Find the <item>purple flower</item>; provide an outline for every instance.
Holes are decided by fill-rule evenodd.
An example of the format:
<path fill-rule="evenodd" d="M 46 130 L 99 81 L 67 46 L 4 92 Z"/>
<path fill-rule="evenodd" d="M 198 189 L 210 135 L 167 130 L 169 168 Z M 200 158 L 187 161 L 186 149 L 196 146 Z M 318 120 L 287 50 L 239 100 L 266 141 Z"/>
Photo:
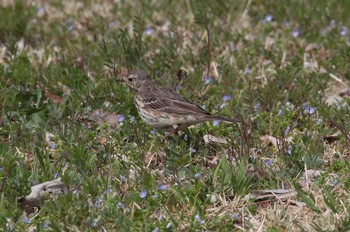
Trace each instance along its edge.
<path fill-rule="evenodd" d="M 153 199 L 157 199 L 158 197 L 157 193 L 156 195 L 155 193 L 152 197 Z"/>
<path fill-rule="evenodd" d="M 203 224 L 204 222 L 204 220 L 202 220 L 199 214 L 196 214 L 195 217 L 196 221 L 200 224 Z"/>
<path fill-rule="evenodd" d="M 135 117 L 133 116 L 131 116 L 130 119 L 130 123 L 133 123 L 135 121 Z"/>
<path fill-rule="evenodd" d="M 266 14 L 263 20 L 264 23 L 267 23 L 272 21 L 272 15 L 271 14 L 267 14 L 267 16 Z"/>
<path fill-rule="evenodd" d="M 30 222 L 27 217 L 21 217 L 20 219 L 23 223 L 28 224 L 30 224 Z"/>
<path fill-rule="evenodd" d="M 104 190 L 106 191 L 103 192 L 103 194 L 107 194 L 111 192 L 112 191 L 108 188 Z"/>
<path fill-rule="evenodd" d="M 184 134 L 184 140 L 187 141 L 188 139 L 188 135 L 186 134 Z"/>
<path fill-rule="evenodd" d="M 37 13 L 39 17 L 43 16 L 45 12 L 45 10 L 43 6 L 39 6 L 38 8 L 37 6 Z"/>
<path fill-rule="evenodd" d="M 336 20 L 332 19 L 330 22 L 330 26 L 333 27 L 337 26 L 336 25 Z"/>
<path fill-rule="evenodd" d="M 284 132 L 285 136 L 286 135 L 290 132 L 291 127 L 289 126 L 288 125 Z"/>
<path fill-rule="evenodd" d="M 337 179 L 334 179 L 332 183 L 333 185 L 334 186 L 338 184 L 339 183 Z"/>
<path fill-rule="evenodd" d="M 249 68 L 245 67 L 244 70 L 243 74 L 244 72 L 244 76 L 245 75 L 249 74 L 250 72 Z"/>
<path fill-rule="evenodd" d="M 340 35 L 342 36 L 346 36 L 348 34 L 348 30 L 347 27 L 343 26 L 340 28 Z"/>
<path fill-rule="evenodd" d="M 272 160 L 270 159 L 268 159 L 264 161 L 265 165 L 269 166 L 269 168 L 272 164 Z"/>
<path fill-rule="evenodd" d="M 293 149 L 292 145 L 289 145 L 288 148 L 287 153 L 291 155 L 292 153 L 292 147 Z"/>
<path fill-rule="evenodd" d="M 114 21 L 113 21 L 109 23 L 108 22 L 108 27 L 109 29 L 112 28 L 116 27 L 117 25 L 118 24 Z"/>
<path fill-rule="evenodd" d="M 159 190 L 163 191 L 167 190 L 168 186 L 164 184 L 160 184 L 158 187 Z"/>
<path fill-rule="evenodd" d="M 320 125 L 322 123 L 322 119 L 320 118 L 319 118 L 316 123 L 318 125 Z"/>
<path fill-rule="evenodd" d="M 195 178 L 198 178 L 202 176 L 202 173 L 198 172 L 200 173 L 196 173 L 195 176 L 194 174 Z"/>
<path fill-rule="evenodd" d="M 151 35 L 154 31 L 155 30 L 151 27 L 149 27 L 145 29 L 144 34 L 145 35 L 149 35 L 147 36 Z"/>
<path fill-rule="evenodd" d="M 230 100 L 231 99 L 231 95 L 229 94 L 223 96 L 223 101 L 225 102 Z"/>
<path fill-rule="evenodd" d="M 59 177 L 58 173 L 54 173 L 54 177 L 55 179 Z"/>
<path fill-rule="evenodd" d="M 117 208 L 118 207 L 122 209 L 126 208 L 125 207 L 123 203 L 122 202 L 118 202 L 117 204 Z"/>
<path fill-rule="evenodd" d="M 220 121 L 218 120 L 213 120 L 213 126 L 218 126 Z"/>
<path fill-rule="evenodd" d="M 147 194 L 147 190 L 142 190 L 140 193 L 140 198 L 142 199 L 146 198 Z"/>
<path fill-rule="evenodd" d="M 192 148 L 189 148 L 190 155 L 191 154 L 192 154 L 196 152 L 196 149 Z"/>
<path fill-rule="evenodd" d="M 123 122 L 125 120 L 125 116 L 121 114 L 120 116 L 119 114 L 119 122 Z"/>
<path fill-rule="evenodd" d="M 151 231 L 154 232 L 158 232 L 159 230 L 159 228 L 157 226 L 156 228 Z"/>
<path fill-rule="evenodd" d="M 311 105 L 306 104 L 305 106 L 304 104 L 304 108 L 303 113 L 305 114 L 309 114 L 310 115 L 314 113 L 315 113 L 316 109 L 315 108 L 310 106 Z"/>
<path fill-rule="evenodd" d="M 283 111 L 282 109 L 279 109 L 277 114 L 278 116 L 282 115 Z"/>
<path fill-rule="evenodd" d="M 98 197 L 96 201 L 95 202 L 94 206 L 97 208 L 100 208 L 103 201 L 102 198 Z"/>
<path fill-rule="evenodd" d="M 232 215 L 231 213 L 231 218 L 235 220 L 239 219 L 238 218 L 238 215 L 233 213 Z"/>
<path fill-rule="evenodd" d="M 205 84 L 207 85 L 211 83 L 212 79 L 211 77 L 207 76 L 205 76 L 204 79 L 203 79 Z"/>
<path fill-rule="evenodd" d="M 166 225 L 166 229 L 170 229 L 171 227 L 171 223 L 169 223 Z"/>
<path fill-rule="evenodd" d="M 120 174 L 120 178 L 122 182 L 127 182 L 127 178 L 125 176 L 121 175 Z"/>
<path fill-rule="evenodd" d="M 152 129 L 150 130 L 150 134 L 155 135 L 156 133 L 156 131 Z"/>
<path fill-rule="evenodd" d="M 176 86 L 176 90 L 177 92 L 182 88 L 181 84 L 180 84 Z"/>
<path fill-rule="evenodd" d="M 96 219 L 94 218 L 93 218 L 91 226 L 94 227 L 98 226 L 97 225 Z"/>
<path fill-rule="evenodd" d="M 296 38 L 298 37 L 300 33 L 298 28 L 294 28 L 291 34 L 292 34 L 293 37 Z"/>

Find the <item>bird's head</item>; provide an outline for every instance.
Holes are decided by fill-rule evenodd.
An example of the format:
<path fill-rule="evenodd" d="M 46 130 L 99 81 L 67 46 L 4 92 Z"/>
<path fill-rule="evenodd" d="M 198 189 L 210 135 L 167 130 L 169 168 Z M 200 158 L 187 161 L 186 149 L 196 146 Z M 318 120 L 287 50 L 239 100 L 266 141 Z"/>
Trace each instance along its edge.
<path fill-rule="evenodd" d="M 130 88 L 137 91 L 138 90 L 145 84 L 151 82 L 153 82 L 152 81 L 149 75 L 143 70 L 136 70 L 129 72 L 127 75 L 122 77 L 122 81 L 126 83 Z"/>

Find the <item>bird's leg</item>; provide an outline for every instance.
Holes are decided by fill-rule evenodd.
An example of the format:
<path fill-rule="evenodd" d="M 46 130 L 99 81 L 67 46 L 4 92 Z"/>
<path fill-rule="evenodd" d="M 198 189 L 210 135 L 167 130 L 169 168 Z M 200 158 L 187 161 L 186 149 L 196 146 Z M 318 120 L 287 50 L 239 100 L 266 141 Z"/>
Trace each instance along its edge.
<path fill-rule="evenodd" d="M 178 132 L 180 128 L 179 127 L 178 125 L 174 125 L 173 128 L 175 129 L 172 130 L 168 133 L 167 133 L 163 139 L 164 142 L 170 135 L 171 135 Z"/>

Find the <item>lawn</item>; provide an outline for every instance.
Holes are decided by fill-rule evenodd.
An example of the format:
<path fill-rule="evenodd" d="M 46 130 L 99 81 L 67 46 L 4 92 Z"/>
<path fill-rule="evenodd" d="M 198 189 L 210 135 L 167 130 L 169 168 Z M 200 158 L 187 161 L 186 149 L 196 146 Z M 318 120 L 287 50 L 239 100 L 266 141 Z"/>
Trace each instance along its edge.
<path fill-rule="evenodd" d="M 0 8 L 0 231 L 317 231 L 350 231 L 350 225 L 350 24 L 349 17 L 350 1 L 335 0 L 321 1 L 276 1 L 270 0 L 220 1 L 119 1 L 66 1 L 23 1 L 1 0 Z M 148 126 L 141 120 L 133 103 L 133 92 L 119 81 L 122 74 L 135 69 L 145 69 L 157 84 L 175 90 L 211 113 L 237 119 L 238 123 L 230 124 L 216 121 L 201 123 L 164 139 L 165 134 Z M 30 201 L 31 187 L 53 180 L 59 182 L 58 187 L 43 186 L 39 201 Z"/>

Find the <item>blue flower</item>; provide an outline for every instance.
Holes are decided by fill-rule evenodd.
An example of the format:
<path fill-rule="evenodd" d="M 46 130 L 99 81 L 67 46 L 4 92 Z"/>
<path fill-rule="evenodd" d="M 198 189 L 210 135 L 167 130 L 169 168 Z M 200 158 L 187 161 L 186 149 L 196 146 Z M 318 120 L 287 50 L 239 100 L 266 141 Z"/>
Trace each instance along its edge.
<path fill-rule="evenodd" d="M 147 194 L 147 190 L 142 190 L 140 193 L 140 198 L 142 199 L 146 198 Z"/>
<path fill-rule="evenodd" d="M 171 227 L 171 223 L 169 223 L 166 225 L 166 229 L 170 229 Z"/>
<path fill-rule="evenodd" d="M 151 231 L 154 232 L 158 232 L 159 230 L 159 228 L 157 226 L 156 228 Z"/>
<path fill-rule="evenodd" d="M 300 33 L 298 28 L 294 28 L 291 34 L 292 34 L 293 37 L 296 38 L 298 37 Z"/>
<path fill-rule="evenodd" d="M 305 106 L 304 104 L 304 108 L 303 113 L 305 114 L 309 114 L 310 115 L 314 113 L 315 113 L 316 109 L 315 108 L 310 106 L 311 105 L 306 104 Z"/>
<path fill-rule="evenodd" d="M 332 19 L 330 22 L 330 26 L 333 27 L 337 26 L 336 25 L 336 20 Z"/>
<path fill-rule="evenodd" d="M 202 220 L 199 214 L 196 214 L 195 217 L 196 221 L 200 224 L 203 224 L 204 222 L 204 220 Z"/>
<path fill-rule="evenodd" d="M 98 197 L 95 202 L 94 206 L 97 208 L 100 208 L 103 201 L 102 198 Z"/>
<path fill-rule="evenodd" d="M 286 135 L 290 132 L 291 127 L 289 126 L 288 125 L 284 132 L 285 136 Z"/>
<path fill-rule="evenodd" d="M 293 149 L 292 145 L 289 145 L 288 148 L 287 153 L 291 155 L 292 153 L 292 149 Z"/>
<path fill-rule="evenodd" d="M 118 207 L 122 209 L 126 208 L 125 207 L 123 203 L 122 202 L 118 202 L 117 204 L 117 208 Z"/>
<path fill-rule="evenodd" d="M 204 79 L 203 79 L 205 84 L 210 84 L 212 80 L 213 79 L 209 76 L 205 76 Z"/>
<path fill-rule="evenodd" d="M 135 117 L 133 116 L 131 116 L 130 119 L 130 123 L 133 123 L 135 121 Z"/>
<path fill-rule="evenodd" d="M 168 186 L 164 184 L 160 184 L 158 187 L 159 190 L 163 191 L 167 190 Z"/>
<path fill-rule="evenodd" d="M 121 114 L 120 116 L 119 114 L 119 122 L 123 122 L 125 120 L 125 116 Z"/>
<path fill-rule="evenodd" d="M 150 130 L 150 134 L 155 135 L 156 133 L 156 131 L 152 129 Z"/>
<path fill-rule="evenodd" d="M 127 182 L 127 178 L 125 176 L 121 175 L 120 174 L 120 178 L 122 182 Z"/>
<path fill-rule="evenodd" d="M 149 35 L 147 36 L 151 35 L 154 31 L 155 30 L 151 27 L 149 27 L 145 29 L 144 34 L 145 35 Z"/>
<path fill-rule="evenodd" d="M 231 95 L 229 94 L 223 96 L 223 101 L 225 102 L 230 100 L 231 99 Z"/>
<path fill-rule="evenodd" d="M 180 84 L 176 86 L 176 90 L 177 92 L 182 88 L 181 84 Z"/>
<path fill-rule="evenodd" d="M 271 14 L 267 14 L 267 16 L 266 14 L 263 20 L 264 23 L 267 23 L 272 21 L 272 15 Z"/>
<path fill-rule="evenodd" d="M 249 74 L 250 72 L 249 68 L 245 67 L 244 70 L 243 74 L 244 72 L 244 76 L 245 75 Z"/>
<path fill-rule="evenodd" d="M 231 213 L 231 218 L 235 220 L 239 219 L 238 218 L 238 215 L 233 213 L 232 215 Z"/>
<path fill-rule="evenodd" d="M 319 118 L 316 123 L 318 125 L 320 125 L 322 123 L 322 119 L 320 118 Z"/>
<path fill-rule="evenodd" d="M 55 179 L 59 177 L 58 173 L 54 173 L 54 177 Z"/>
<path fill-rule="evenodd" d="M 30 224 L 30 222 L 27 217 L 21 217 L 20 219 L 23 223 L 28 224 Z"/>
<path fill-rule="evenodd" d="M 196 149 L 193 148 L 189 148 L 190 155 L 191 154 L 196 152 Z"/>
<path fill-rule="evenodd" d="M 220 121 L 218 120 L 213 120 L 213 126 L 218 126 Z"/>
<path fill-rule="evenodd" d="M 338 184 L 339 183 L 337 179 L 334 179 L 332 183 L 333 185 L 334 186 Z"/>
<path fill-rule="evenodd" d="M 202 176 L 202 173 L 198 172 L 200 173 L 196 173 L 195 176 L 194 174 L 195 178 L 198 178 Z"/>
<path fill-rule="evenodd" d="M 264 161 L 265 165 L 269 166 L 269 168 L 272 164 L 272 160 L 268 159 Z"/>
<path fill-rule="evenodd" d="M 279 109 L 277 114 L 278 116 L 282 115 L 283 111 L 282 109 Z"/>
<path fill-rule="evenodd" d="M 184 134 L 184 140 L 187 141 L 188 139 L 188 135 L 186 134 Z"/>
<path fill-rule="evenodd" d="M 340 35 L 342 36 L 346 36 L 348 34 L 348 30 L 347 27 L 343 26 L 340 28 Z"/>

